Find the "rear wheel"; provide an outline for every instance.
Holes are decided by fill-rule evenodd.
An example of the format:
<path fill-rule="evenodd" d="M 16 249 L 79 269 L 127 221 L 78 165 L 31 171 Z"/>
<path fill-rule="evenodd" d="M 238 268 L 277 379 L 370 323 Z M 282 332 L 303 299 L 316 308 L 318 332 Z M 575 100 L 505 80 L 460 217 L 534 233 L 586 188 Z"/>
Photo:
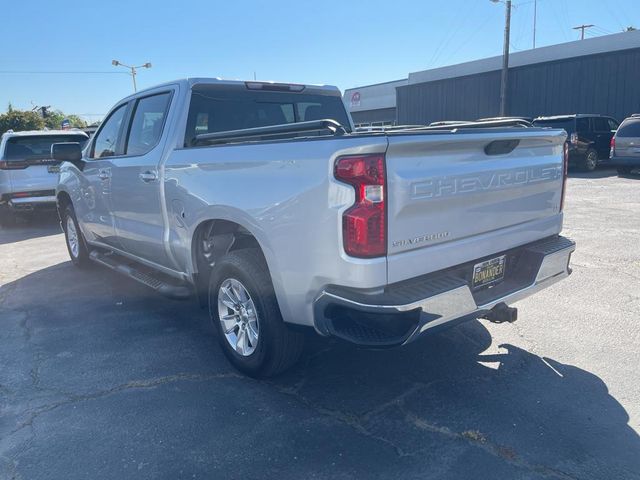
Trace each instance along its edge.
<path fill-rule="evenodd" d="M 63 211 L 62 225 L 65 235 L 66 244 L 71 260 L 76 266 L 85 267 L 90 264 L 89 251 L 85 240 L 79 227 L 72 205 L 68 204 Z"/>
<path fill-rule="evenodd" d="M 302 333 L 293 331 L 283 322 L 273 289 L 268 269 L 263 258 L 256 249 L 245 249 L 230 252 L 219 260 L 211 271 L 208 299 L 210 316 L 218 333 L 219 343 L 226 357 L 238 370 L 252 377 L 270 377 L 282 372 L 294 364 L 301 354 L 304 340 Z"/>
<path fill-rule="evenodd" d="M 583 161 L 583 170 L 591 172 L 596 169 L 598 162 L 598 156 L 596 151 L 590 148 L 586 153 L 585 157 Z"/>

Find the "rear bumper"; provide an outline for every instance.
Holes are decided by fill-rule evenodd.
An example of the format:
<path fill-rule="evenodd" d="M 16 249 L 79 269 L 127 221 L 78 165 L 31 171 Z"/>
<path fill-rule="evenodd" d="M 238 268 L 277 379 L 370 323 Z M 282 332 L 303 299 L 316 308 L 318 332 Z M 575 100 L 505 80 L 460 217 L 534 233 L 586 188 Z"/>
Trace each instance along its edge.
<path fill-rule="evenodd" d="M 3 202 L 10 210 L 23 211 L 27 211 L 39 209 L 44 209 L 48 208 L 55 209 L 56 205 L 56 195 L 37 195 L 32 197 L 9 197 Z"/>
<path fill-rule="evenodd" d="M 336 286 L 327 287 L 316 300 L 314 310 L 316 327 L 321 333 L 338 337 L 357 344 L 371 346 L 392 346 L 408 343 L 422 334 L 463 321 L 482 317 L 498 304 L 515 302 L 533 294 L 568 276 L 571 272 L 568 261 L 575 248 L 575 242 L 561 236 L 555 236 L 491 256 L 507 255 L 507 264 L 504 280 L 495 286 L 474 291 L 470 287 L 471 272 L 474 264 L 487 259 L 483 258 L 458 266 L 388 286 L 376 292 L 355 290 Z"/>

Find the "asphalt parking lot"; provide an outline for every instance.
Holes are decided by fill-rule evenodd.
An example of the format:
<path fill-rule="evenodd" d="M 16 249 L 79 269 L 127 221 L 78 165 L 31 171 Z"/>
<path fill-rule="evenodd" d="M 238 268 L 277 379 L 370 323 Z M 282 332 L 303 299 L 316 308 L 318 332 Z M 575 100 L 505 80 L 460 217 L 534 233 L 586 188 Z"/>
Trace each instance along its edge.
<path fill-rule="evenodd" d="M 349 478 L 492 479 L 640 479 L 640 185 L 640 179 L 620 179 L 610 170 L 569 178 L 565 234 L 577 241 L 571 278 L 519 304 L 519 321 L 503 326 L 477 320 L 395 350 L 371 351 L 311 336 L 303 360 L 289 373 L 270 381 L 257 381 L 237 375 L 220 352 L 207 316 L 195 303 L 168 300 L 127 279 L 100 268 L 84 271 L 71 267 L 57 221 L 43 217 L 0 231 L 0 479 L 36 479 Z"/>

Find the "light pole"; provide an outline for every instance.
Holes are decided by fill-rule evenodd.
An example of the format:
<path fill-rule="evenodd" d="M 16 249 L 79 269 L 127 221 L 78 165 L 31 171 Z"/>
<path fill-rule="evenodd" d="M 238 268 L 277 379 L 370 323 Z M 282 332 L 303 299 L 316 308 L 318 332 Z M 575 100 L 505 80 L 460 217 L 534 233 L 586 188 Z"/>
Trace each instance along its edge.
<path fill-rule="evenodd" d="M 150 68 L 152 67 L 151 63 L 148 62 L 144 64 L 137 66 L 131 66 L 124 64 L 121 62 L 117 60 L 112 60 L 112 65 L 115 66 L 122 66 L 126 68 L 130 69 L 131 74 L 133 82 L 134 92 L 138 91 L 137 90 L 136 79 L 137 69 L 140 68 Z"/>
<path fill-rule="evenodd" d="M 503 62 L 501 76 L 500 105 L 500 116 L 506 116 L 507 108 L 508 73 L 509 59 L 510 29 L 511 10 L 512 4 L 511 0 L 501 1 L 503 0 L 490 0 L 494 3 L 505 3 L 506 8 L 505 13 L 505 27 L 504 34 L 503 57 Z"/>
<path fill-rule="evenodd" d="M 537 14 L 537 0 L 534 0 L 534 6 L 533 25 L 533 49 L 537 48 L 536 47 L 536 34 Z"/>

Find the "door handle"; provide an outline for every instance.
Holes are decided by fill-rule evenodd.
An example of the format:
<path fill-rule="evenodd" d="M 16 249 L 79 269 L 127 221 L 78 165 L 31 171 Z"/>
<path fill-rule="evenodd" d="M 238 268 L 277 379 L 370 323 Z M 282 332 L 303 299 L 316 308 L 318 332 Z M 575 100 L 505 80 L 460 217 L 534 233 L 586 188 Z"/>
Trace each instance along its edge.
<path fill-rule="evenodd" d="M 157 173 L 153 171 L 147 171 L 139 174 L 139 178 L 144 182 L 151 182 L 157 180 Z"/>
<path fill-rule="evenodd" d="M 105 169 L 106 170 L 99 170 L 98 174 L 98 178 L 102 180 L 106 180 L 110 178 L 110 173 L 109 171 Z"/>

